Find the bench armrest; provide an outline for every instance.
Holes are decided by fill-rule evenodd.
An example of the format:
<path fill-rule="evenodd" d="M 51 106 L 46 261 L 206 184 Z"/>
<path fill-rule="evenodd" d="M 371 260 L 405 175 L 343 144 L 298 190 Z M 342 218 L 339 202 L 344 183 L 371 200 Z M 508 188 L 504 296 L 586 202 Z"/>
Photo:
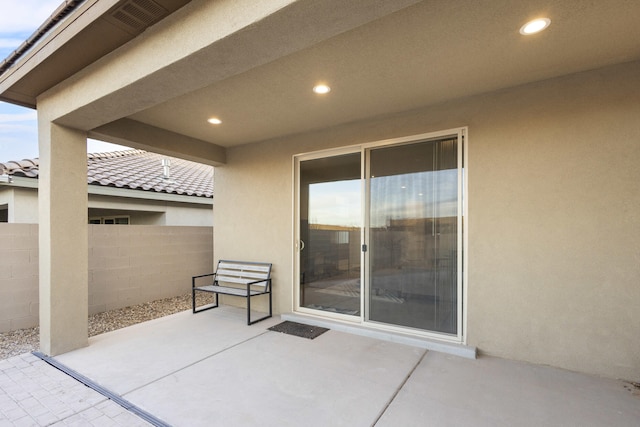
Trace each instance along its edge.
<path fill-rule="evenodd" d="M 200 275 L 196 276 L 192 276 L 192 289 L 195 288 L 196 288 L 196 280 L 200 278 L 206 277 L 213 276 L 216 274 L 214 273 L 210 273 L 208 274 Z"/>
<path fill-rule="evenodd" d="M 203 277 L 212 276 L 216 274 L 217 273 L 209 273 L 207 274 L 195 276 L 192 276 L 192 279 L 194 279 Z"/>
<path fill-rule="evenodd" d="M 267 279 L 258 280 L 253 282 L 250 282 L 246 284 L 247 290 L 247 294 L 249 294 L 251 286 L 254 285 L 266 282 L 265 287 L 265 291 L 266 293 L 268 288 L 268 292 L 271 292 L 271 283 L 272 279 L 271 278 L 267 278 Z"/>

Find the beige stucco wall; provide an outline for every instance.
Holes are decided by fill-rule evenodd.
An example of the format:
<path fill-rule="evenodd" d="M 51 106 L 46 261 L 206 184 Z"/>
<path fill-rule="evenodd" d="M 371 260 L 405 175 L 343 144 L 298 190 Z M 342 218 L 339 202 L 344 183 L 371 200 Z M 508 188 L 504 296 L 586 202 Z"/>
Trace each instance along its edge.
<path fill-rule="evenodd" d="M 211 272 L 213 259 L 212 245 L 213 227 L 122 226 L 116 225 L 89 225 L 89 261 L 88 282 L 89 314 L 187 293 L 191 286 L 191 276 Z M 38 322 L 38 226 L 34 224 L 0 224 L 0 241 L 5 242 L 0 247 L 0 332 L 35 326 Z"/>
<path fill-rule="evenodd" d="M 88 198 L 89 216 L 130 215 L 130 224 L 137 225 L 199 226 L 213 226 L 212 204 L 195 204 L 163 200 L 138 199 L 130 197 L 120 197 L 89 194 Z M 4 186 L 0 186 L 0 205 L 8 204 L 8 223 L 38 224 L 38 206 L 37 189 Z"/>
<path fill-rule="evenodd" d="M 467 126 L 469 130 L 468 177 L 469 181 L 468 314 L 467 342 L 483 353 L 619 378 L 640 380 L 640 212 L 640 169 L 637 165 L 640 155 L 640 61 L 531 84 L 374 120 L 350 124 L 325 131 L 228 149 L 228 165 L 216 169 L 216 232 L 214 250 L 217 257 L 274 262 L 275 309 L 280 313 L 292 310 L 293 233 L 292 156 L 297 153 Z"/>
<path fill-rule="evenodd" d="M 212 204 L 193 204 L 162 200 L 152 200 L 96 195 L 89 195 L 89 204 L 90 212 L 103 212 L 105 216 L 112 215 L 116 212 L 121 212 L 130 216 L 131 224 L 138 225 L 196 226 L 213 226 Z"/>
<path fill-rule="evenodd" d="M 6 204 L 8 208 L 8 222 L 12 223 L 33 224 L 38 222 L 38 205 L 37 192 L 32 189 L 4 186 L 0 186 L 0 205 Z"/>
<path fill-rule="evenodd" d="M 19 223 L 30 224 L 37 223 L 38 215 L 38 204 L 37 193 L 31 189 L 21 188 L 16 188 L 14 191 L 14 207 L 13 212 L 14 222 Z"/>

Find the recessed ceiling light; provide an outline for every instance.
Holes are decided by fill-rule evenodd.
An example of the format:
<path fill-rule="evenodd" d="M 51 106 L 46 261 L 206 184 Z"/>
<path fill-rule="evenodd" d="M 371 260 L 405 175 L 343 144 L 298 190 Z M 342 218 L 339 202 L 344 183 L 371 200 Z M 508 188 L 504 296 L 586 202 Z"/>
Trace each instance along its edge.
<path fill-rule="evenodd" d="M 222 122 L 219 118 L 215 117 L 212 117 L 207 120 L 207 121 L 212 124 L 217 125 L 222 123 Z"/>
<path fill-rule="evenodd" d="M 520 28 L 520 33 L 524 35 L 529 35 L 537 33 L 547 28 L 550 24 L 550 19 L 546 18 L 540 18 L 528 22 Z"/>
<path fill-rule="evenodd" d="M 330 92 L 331 88 L 327 85 L 323 84 L 319 84 L 313 87 L 313 91 L 317 94 L 325 94 L 329 92 Z"/>

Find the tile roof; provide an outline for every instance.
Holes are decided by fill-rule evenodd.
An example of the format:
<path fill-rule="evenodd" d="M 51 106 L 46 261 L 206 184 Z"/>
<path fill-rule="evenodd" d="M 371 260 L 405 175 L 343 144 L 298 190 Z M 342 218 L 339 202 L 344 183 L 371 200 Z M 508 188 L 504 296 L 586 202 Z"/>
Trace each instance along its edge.
<path fill-rule="evenodd" d="M 38 175 L 39 160 L 37 159 L 27 159 L 20 161 L 11 161 L 4 163 L 0 163 L 0 176 L 5 174 L 9 175 L 27 177 L 32 178 L 36 178 Z"/>
<path fill-rule="evenodd" d="M 101 153 L 91 153 L 87 155 L 88 168 L 87 177 L 88 184 L 138 190 L 212 198 L 213 194 L 213 167 L 189 161 L 140 150 L 130 150 Z M 20 177 L 37 178 L 39 173 L 39 158 L 0 163 L 0 175 L 6 174 L 12 176 Z M 162 159 L 170 159 L 170 172 L 168 180 L 163 177 Z"/>

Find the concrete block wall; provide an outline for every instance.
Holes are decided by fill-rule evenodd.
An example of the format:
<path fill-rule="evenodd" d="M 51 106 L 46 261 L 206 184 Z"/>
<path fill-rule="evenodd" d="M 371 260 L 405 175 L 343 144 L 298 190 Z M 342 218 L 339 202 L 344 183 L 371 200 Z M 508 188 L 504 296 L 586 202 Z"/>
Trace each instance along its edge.
<path fill-rule="evenodd" d="M 88 275 L 89 297 L 89 315 L 163 298 L 175 296 L 189 292 L 191 285 L 191 276 L 213 272 L 213 227 L 106 225 L 89 225 L 89 268 Z M 38 324 L 38 226 L 33 224 L 0 224 L 0 332 L 31 327 Z"/>
<path fill-rule="evenodd" d="M 32 224 L 14 224 L 2 223 L 0 227 L 0 332 L 25 328 L 35 326 L 38 322 L 39 305 L 38 294 L 38 265 L 39 261 L 38 254 L 38 225 Z"/>
<path fill-rule="evenodd" d="M 89 228 L 89 314 L 96 313 L 188 293 L 191 287 L 191 276 L 213 272 L 213 228 L 208 227 L 107 225 L 94 225 Z"/>

